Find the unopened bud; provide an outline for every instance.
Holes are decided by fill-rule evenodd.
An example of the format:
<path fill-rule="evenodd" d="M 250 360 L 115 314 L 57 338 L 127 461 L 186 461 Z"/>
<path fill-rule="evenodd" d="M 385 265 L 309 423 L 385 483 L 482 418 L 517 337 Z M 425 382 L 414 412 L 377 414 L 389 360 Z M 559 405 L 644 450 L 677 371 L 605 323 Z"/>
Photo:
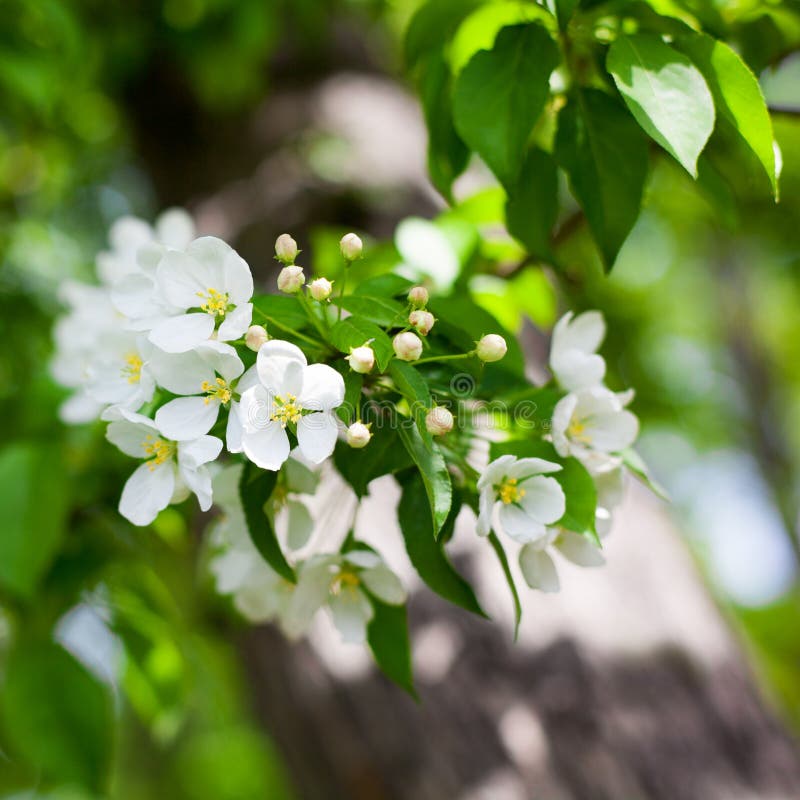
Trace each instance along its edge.
<path fill-rule="evenodd" d="M 332 290 L 332 282 L 325 278 L 318 278 L 309 283 L 309 291 L 313 299 L 321 302 L 327 300 L 331 294 Z"/>
<path fill-rule="evenodd" d="M 427 430 L 433 435 L 437 436 L 445 434 L 451 431 L 454 425 L 454 418 L 451 412 L 445 407 L 441 406 L 437 406 L 430 410 L 426 416 L 425 422 Z"/>
<path fill-rule="evenodd" d="M 413 326 L 420 334 L 427 335 L 435 323 L 435 318 L 430 312 L 423 310 L 413 310 L 409 316 L 409 324 Z"/>
<path fill-rule="evenodd" d="M 414 306 L 418 308 L 423 308 L 428 304 L 429 296 L 427 289 L 422 286 L 415 286 L 408 292 L 408 301 Z"/>
<path fill-rule="evenodd" d="M 495 362 L 500 360 L 506 355 L 507 349 L 507 345 L 505 340 L 502 336 L 495 334 L 489 334 L 484 336 L 477 343 L 476 352 L 479 359 L 485 362 Z"/>
<path fill-rule="evenodd" d="M 268 335 L 266 329 L 260 325 L 251 325 L 248 329 L 245 336 L 245 342 L 247 347 L 254 352 L 258 352 L 261 346 L 268 341 Z"/>
<path fill-rule="evenodd" d="M 305 282 L 305 276 L 302 268 L 295 265 L 291 265 L 283 268 L 279 274 L 277 281 L 277 285 L 279 290 L 286 293 L 297 293 Z"/>
<path fill-rule="evenodd" d="M 423 348 L 422 342 L 416 334 L 406 331 L 396 335 L 393 340 L 393 348 L 396 355 L 399 359 L 406 361 L 414 361 L 420 358 Z"/>
<path fill-rule="evenodd" d="M 349 446 L 356 449 L 360 449 L 366 446 L 369 442 L 372 436 L 368 426 L 361 422 L 355 422 L 348 427 L 346 435 L 346 439 Z"/>
<path fill-rule="evenodd" d="M 281 262 L 287 265 L 293 264 L 299 252 L 296 241 L 288 234 L 284 233 L 277 238 L 275 245 L 276 258 Z"/>
<path fill-rule="evenodd" d="M 340 251 L 345 260 L 349 262 L 353 261 L 360 257 L 362 253 L 363 245 L 361 239 L 354 233 L 347 233 L 340 241 Z"/>
<path fill-rule="evenodd" d="M 375 362 L 375 357 L 373 349 L 367 345 L 352 348 L 349 356 L 345 357 L 353 371 L 358 373 L 365 374 L 371 371 Z"/>

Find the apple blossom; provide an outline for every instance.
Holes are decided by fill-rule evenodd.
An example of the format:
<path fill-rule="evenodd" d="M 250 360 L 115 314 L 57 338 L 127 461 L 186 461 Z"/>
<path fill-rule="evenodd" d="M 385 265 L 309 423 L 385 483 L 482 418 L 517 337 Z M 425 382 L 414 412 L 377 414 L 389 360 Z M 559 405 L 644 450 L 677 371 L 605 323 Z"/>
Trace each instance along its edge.
<path fill-rule="evenodd" d="M 332 290 L 332 282 L 323 277 L 314 280 L 308 285 L 309 292 L 313 299 L 321 302 L 326 300 L 330 297 Z"/>
<path fill-rule="evenodd" d="M 452 430 L 454 425 L 454 419 L 452 413 L 445 406 L 437 406 L 430 410 L 426 415 L 425 422 L 427 430 L 434 436 L 444 435 Z"/>
<path fill-rule="evenodd" d="M 392 341 L 394 352 L 398 358 L 405 361 L 414 361 L 420 358 L 423 348 L 422 342 L 416 334 L 407 331 L 397 334 Z"/>
<path fill-rule="evenodd" d="M 565 558 L 578 566 L 587 567 L 600 567 L 606 562 L 600 549 L 580 534 L 560 528 L 549 528 L 544 536 L 537 540 L 524 545 L 519 554 L 520 569 L 529 587 L 551 594 L 559 590 L 560 582 L 555 564 L 551 555 L 552 550 L 556 550 Z"/>
<path fill-rule="evenodd" d="M 293 265 L 283 267 L 277 278 L 277 287 L 282 292 L 290 294 L 297 293 L 305 282 L 305 274 L 301 267 Z"/>
<path fill-rule="evenodd" d="M 491 462 L 478 480 L 479 502 L 478 533 L 483 536 L 487 535 L 494 524 L 495 517 L 500 530 L 518 542 L 525 543 L 538 540 L 545 535 L 546 527 L 560 519 L 565 511 L 565 493 L 556 480 L 543 474 L 562 470 L 561 465 L 538 458 L 524 458 L 518 459 L 511 455 L 504 455 Z"/>
<path fill-rule="evenodd" d="M 260 325 L 251 325 L 248 329 L 245 335 L 245 344 L 251 351 L 258 352 L 259 348 L 269 339 L 266 329 Z"/>
<path fill-rule="evenodd" d="M 340 241 L 340 250 L 343 257 L 347 262 L 351 262 L 361 257 L 363 246 L 361 239 L 354 233 L 347 233 Z"/>
<path fill-rule="evenodd" d="M 597 311 L 587 311 L 573 318 L 572 311 L 565 314 L 556 324 L 553 331 L 550 358 L 551 369 L 559 384 L 568 391 L 574 392 L 601 384 L 607 368 L 604 359 L 595 353 L 605 336 L 605 325 L 602 315 Z"/>
<path fill-rule="evenodd" d="M 424 308 L 427 304 L 429 300 L 429 294 L 427 289 L 422 286 L 414 286 L 409 290 L 408 299 L 412 306 L 419 308 Z"/>
<path fill-rule="evenodd" d="M 495 362 L 500 360 L 506 355 L 507 349 L 507 344 L 505 340 L 502 336 L 495 334 L 489 334 L 482 337 L 476 344 L 476 354 L 481 361 L 489 363 Z"/>
<path fill-rule="evenodd" d="M 279 236 L 275 243 L 275 251 L 277 260 L 286 265 L 293 264 L 299 252 L 296 241 L 288 234 L 284 233 Z"/>
<path fill-rule="evenodd" d="M 369 442 L 372 436 L 368 425 L 358 421 L 348 427 L 346 435 L 347 444 L 354 449 L 360 449 L 365 447 Z"/>
<path fill-rule="evenodd" d="M 87 393 L 99 403 L 106 405 L 118 405 L 134 411 L 152 399 L 157 384 L 150 368 L 149 359 L 154 349 L 143 334 L 138 335 L 125 331 L 119 331 L 105 337 L 100 348 L 98 343 L 97 357 L 87 366 Z"/>
<path fill-rule="evenodd" d="M 419 334 L 427 335 L 434 325 L 435 321 L 434 315 L 427 311 L 421 310 L 413 310 L 409 315 L 408 321 L 410 325 L 416 329 Z"/>
<path fill-rule="evenodd" d="M 349 355 L 345 357 L 353 371 L 358 373 L 365 374 L 371 371 L 375 363 L 375 354 L 371 347 L 367 345 L 363 345 L 352 349 Z"/>

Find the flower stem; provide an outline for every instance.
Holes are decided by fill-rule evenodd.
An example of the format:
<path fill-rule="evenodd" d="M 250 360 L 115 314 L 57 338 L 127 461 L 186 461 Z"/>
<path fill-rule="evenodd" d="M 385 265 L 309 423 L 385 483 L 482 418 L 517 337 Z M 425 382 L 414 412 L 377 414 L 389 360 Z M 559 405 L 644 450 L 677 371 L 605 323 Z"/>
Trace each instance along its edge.
<path fill-rule="evenodd" d="M 316 347 L 325 348 L 325 343 L 315 338 L 306 335 L 286 325 L 275 318 L 264 313 L 259 309 L 254 306 L 254 311 L 258 313 L 261 317 L 271 325 Z"/>
<path fill-rule="evenodd" d="M 344 272 L 341 283 L 339 295 L 340 301 L 344 296 L 346 287 L 349 268 L 349 263 L 345 260 L 344 268 Z M 337 322 L 341 320 L 342 308 L 341 302 L 338 306 Z"/>
<path fill-rule="evenodd" d="M 451 355 L 433 356 L 428 357 L 412 362 L 415 365 L 432 362 L 456 360 L 460 359 L 469 358 L 475 355 L 476 351 L 474 350 L 467 353 Z"/>

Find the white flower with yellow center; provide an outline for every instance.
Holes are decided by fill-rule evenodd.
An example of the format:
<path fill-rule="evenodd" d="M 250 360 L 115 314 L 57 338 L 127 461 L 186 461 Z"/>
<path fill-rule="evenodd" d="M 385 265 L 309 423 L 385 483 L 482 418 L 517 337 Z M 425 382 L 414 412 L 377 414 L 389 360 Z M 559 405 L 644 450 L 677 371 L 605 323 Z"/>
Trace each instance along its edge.
<path fill-rule="evenodd" d="M 532 588 L 548 593 L 557 592 L 560 588 L 559 576 L 552 554 L 556 552 L 575 565 L 583 567 L 598 567 L 604 564 L 605 560 L 599 548 L 582 535 L 560 528 L 550 528 L 542 538 L 527 544 L 521 549 L 519 556 L 520 568 L 527 584 Z"/>
<path fill-rule="evenodd" d="M 604 359 L 596 353 L 605 336 L 605 324 L 602 314 L 597 311 L 587 311 L 573 318 L 572 311 L 565 314 L 556 324 L 553 330 L 550 357 L 550 367 L 559 384 L 568 391 L 573 392 L 601 384 L 607 368 Z"/>
<path fill-rule="evenodd" d="M 551 433 L 554 446 L 560 456 L 574 456 L 583 462 L 591 471 L 596 472 L 611 467 L 620 459 L 613 455 L 632 445 L 638 434 L 638 420 L 635 415 L 624 408 L 633 396 L 632 392 L 617 394 L 603 387 L 595 387 L 566 395 L 556 405 L 553 412 Z"/>
<path fill-rule="evenodd" d="M 151 357 L 150 368 L 159 385 L 176 395 L 184 395 L 168 402 L 156 412 L 155 421 L 160 430 L 171 439 L 179 441 L 194 439 L 209 432 L 216 422 L 222 405 L 229 407 L 234 398 L 235 381 L 244 372 L 244 366 L 235 349 L 227 344 L 211 340 L 198 345 L 193 351 L 177 354 L 157 352 Z"/>
<path fill-rule="evenodd" d="M 122 331 L 104 338 L 101 348 L 98 342 L 98 356 L 87 368 L 87 392 L 96 401 L 106 406 L 120 406 L 135 411 L 152 399 L 156 385 L 155 379 L 150 369 L 149 358 L 154 349 L 143 336 Z"/>
<path fill-rule="evenodd" d="M 215 460 L 221 451 L 222 440 L 211 436 L 201 436 L 193 440 L 178 442 L 165 437 L 153 421 L 142 415 L 119 408 L 106 431 L 107 438 L 127 455 L 144 460 L 125 483 L 119 505 L 120 514 L 136 525 L 148 525 L 177 496 L 187 488 L 196 494 L 202 511 L 209 510 L 212 500 L 211 477 L 206 464 Z"/>
<path fill-rule="evenodd" d="M 290 447 L 287 427 L 296 431 L 299 449 L 303 456 L 313 464 L 318 464 L 332 455 L 340 426 L 334 410 L 343 402 L 345 389 L 342 376 L 327 364 L 308 364 L 305 356 L 299 348 L 287 341 L 271 340 L 260 348 L 257 359 L 258 383 L 242 393 L 238 413 L 241 426 L 241 447 L 246 456 L 262 469 L 278 470 L 289 455 Z"/>
<path fill-rule="evenodd" d="M 555 522 L 563 516 L 565 509 L 565 495 L 559 483 L 545 474 L 561 470 L 561 465 L 538 458 L 517 458 L 511 455 L 505 455 L 496 459 L 488 465 L 478 481 L 479 501 L 478 534 L 485 537 L 494 526 L 518 542 L 525 543 L 537 540 L 546 534 L 546 526 Z"/>

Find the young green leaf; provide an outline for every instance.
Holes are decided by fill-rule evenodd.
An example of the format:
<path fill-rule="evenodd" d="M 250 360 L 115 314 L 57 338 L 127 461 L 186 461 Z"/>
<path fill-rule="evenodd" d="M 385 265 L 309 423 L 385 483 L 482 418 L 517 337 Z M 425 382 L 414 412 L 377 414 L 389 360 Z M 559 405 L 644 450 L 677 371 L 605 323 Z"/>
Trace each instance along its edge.
<path fill-rule="evenodd" d="M 418 699 L 414 684 L 411 663 L 411 654 L 407 618 L 407 609 L 405 605 L 397 606 L 386 604 L 365 589 L 373 608 L 374 614 L 367 627 L 367 641 L 377 664 L 387 677 L 409 693 L 413 698 Z"/>
<path fill-rule="evenodd" d="M 443 527 L 439 542 L 435 538 L 430 516 L 420 513 L 420 508 L 427 503 L 425 487 L 420 476 L 414 472 L 403 483 L 403 491 L 398 508 L 398 516 L 408 555 L 420 578 L 434 591 L 447 600 L 473 613 L 486 617 L 485 613 L 478 602 L 471 586 L 453 567 L 444 550 L 442 541 L 454 521 L 452 513 Z"/>
<path fill-rule="evenodd" d="M 446 462 L 436 443 L 432 443 L 428 448 L 423 441 L 416 426 L 401 423 L 398 429 L 401 440 L 412 459 L 418 468 L 424 484 L 432 516 L 434 535 L 438 536 L 449 514 L 452 498 L 452 487 Z"/>
<path fill-rule="evenodd" d="M 360 498 L 368 493 L 368 484 L 373 480 L 384 475 L 393 473 L 408 467 L 413 463 L 409 453 L 400 441 L 397 431 L 388 426 L 388 422 L 384 420 L 376 423 L 372 430 L 373 435 L 368 445 L 362 449 L 355 450 L 345 445 L 338 446 L 334 453 L 334 461 L 337 468 Z"/>
<path fill-rule="evenodd" d="M 513 186 L 518 175 L 529 136 L 535 123 L 542 111 L 549 93 L 549 77 L 559 62 L 558 47 L 542 25 L 534 23 L 507 27 L 499 33 L 492 50 L 477 52 L 460 74 L 456 82 L 453 101 L 454 119 L 457 130 L 464 141 L 483 158 L 504 186 Z"/>
<path fill-rule="evenodd" d="M 515 185 L 509 192 L 506 207 L 506 221 L 509 232 L 522 243 L 531 255 L 537 258 L 549 261 L 553 259 L 550 243 L 550 235 L 557 218 L 559 209 L 558 198 L 558 179 L 556 165 L 552 157 L 541 149 L 533 147 L 528 152 Z"/>
<path fill-rule="evenodd" d="M 342 353 L 349 354 L 352 349 L 363 345 L 368 342 L 375 354 L 377 365 L 381 371 L 385 370 L 393 354 L 392 343 L 386 333 L 374 323 L 357 316 L 351 316 L 336 323 L 331 330 L 331 340 L 334 346 Z"/>
<path fill-rule="evenodd" d="M 629 36 L 620 36 L 608 50 L 607 67 L 632 114 L 646 132 L 669 152 L 693 177 L 697 177 L 697 160 L 713 130 L 715 117 L 713 98 L 703 75 L 685 55 L 670 46 L 657 36 L 648 33 Z"/>
<path fill-rule="evenodd" d="M 277 472 L 261 470 L 249 461 L 244 464 L 239 487 L 240 496 L 249 534 L 253 543 L 267 563 L 281 576 L 292 583 L 296 582 L 296 577 L 293 569 L 286 560 L 273 527 L 263 508 L 271 496 L 277 481 Z"/>
<path fill-rule="evenodd" d="M 778 183 L 773 144 L 774 138 L 771 119 L 757 78 L 734 50 L 725 43 L 703 34 L 694 34 L 678 40 L 676 46 L 688 55 L 703 75 L 711 90 L 718 114 L 728 120 L 760 161 L 770 180 L 775 198 L 778 198 Z"/>
<path fill-rule="evenodd" d="M 406 321 L 405 307 L 398 302 L 390 298 L 360 294 L 352 294 L 341 297 L 331 298 L 332 303 L 365 320 L 384 326 L 397 325 Z"/>
<path fill-rule="evenodd" d="M 635 122 L 613 98 L 598 90 L 586 90 L 578 93 L 560 113 L 555 148 L 556 160 L 567 173 L 572 191 L 582 208 L 607 270 L 611 269 L 622 245 L 633 227 L 639 214 L 648 165 L 647 143 Z"/>

